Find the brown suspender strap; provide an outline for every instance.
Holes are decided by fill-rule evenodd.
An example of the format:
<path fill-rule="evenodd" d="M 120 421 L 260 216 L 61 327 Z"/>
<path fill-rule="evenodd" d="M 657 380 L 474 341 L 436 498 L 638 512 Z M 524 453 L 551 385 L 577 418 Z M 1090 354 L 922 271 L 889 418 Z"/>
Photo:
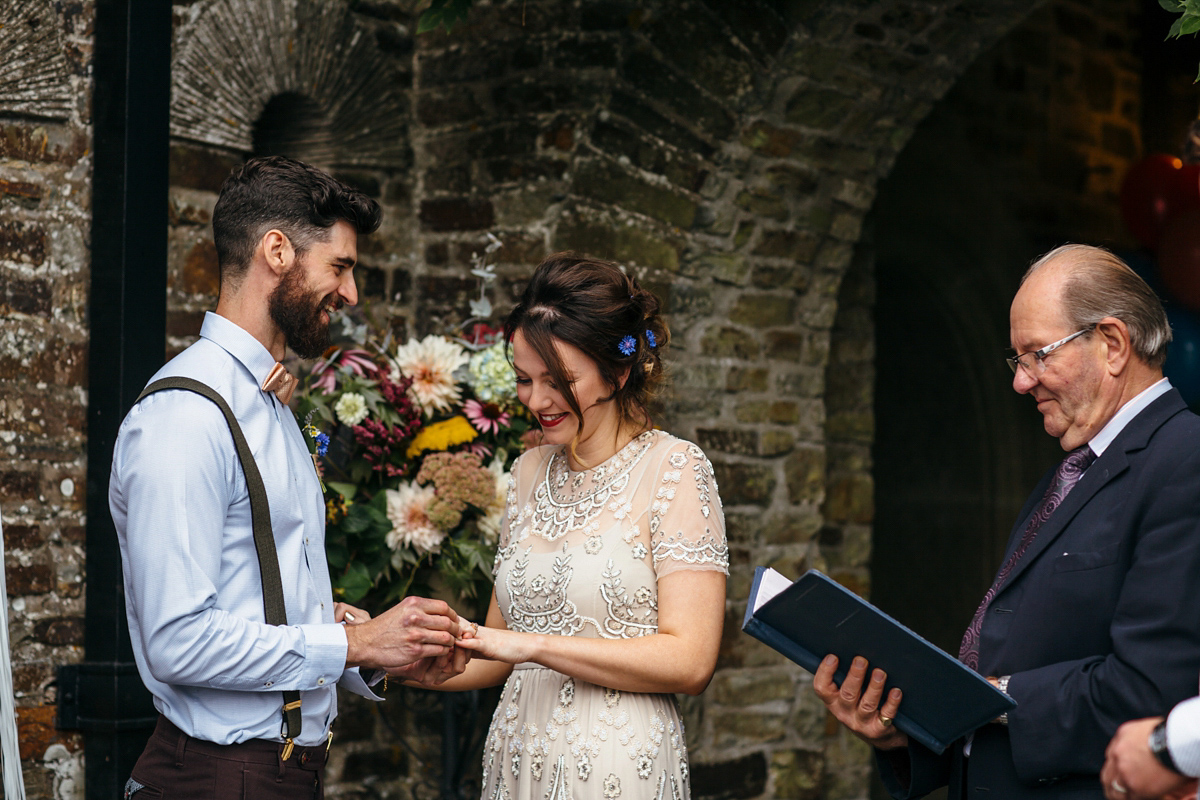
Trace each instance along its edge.
<path fill-rule="evenodd" d="M 191 391 L 209 399 L 220 408 L 230 429 L 247 484 L 251 508 L 253 533 L 263 588 L 263 600 L 266 623 L 273 625 L 287 625 L 286 610 L 276 548 L 271 525 L 269 503 L 264 483 L 252 453 L 231 408 L 221 395 L 202 382 L 187 377 L 169 377 L 154 382 L 144 389 L 135 403 L 155 392 L 170 389 Z M 298 737 L 302 730 L 301 700 L 299 690 L 283 691 L 284 699 L 282 737 L 290 742 L 285 752 L 291 755 L 290 741 Z"/>

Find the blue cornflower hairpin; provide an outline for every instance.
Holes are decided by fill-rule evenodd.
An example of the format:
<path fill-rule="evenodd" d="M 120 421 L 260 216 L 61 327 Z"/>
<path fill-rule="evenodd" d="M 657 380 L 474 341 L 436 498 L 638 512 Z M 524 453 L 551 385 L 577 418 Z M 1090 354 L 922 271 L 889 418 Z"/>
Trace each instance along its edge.
<path fill-rule="evenodd" d="M 657 347 L 657 342 L 655 334 L 648 328 L 645 332 L 645 337 L 649 347 L 653 349 Z"/>
<path fill-rule="evenodd" d="M 626 335 L 619 341 L 618 346 L 619 351 L 625 356 L 630 356 L 636 351 L 636 340 L 630 335 Z"/>

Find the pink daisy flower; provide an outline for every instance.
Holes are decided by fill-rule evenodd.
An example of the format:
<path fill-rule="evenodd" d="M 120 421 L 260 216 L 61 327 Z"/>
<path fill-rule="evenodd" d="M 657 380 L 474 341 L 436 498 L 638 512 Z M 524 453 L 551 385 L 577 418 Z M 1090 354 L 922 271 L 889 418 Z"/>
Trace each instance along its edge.
<path fill-rule="evenodd" d="M 472 442 L 464 447 L 464 451 L 472 453 L 478 456 L 481 460 L 490 457 L 494 450 L 488 445 L 478 442 Z"/>
<path fill-rule="evenodd" d="M 501 427 L 507 427 L 510 421 L 510 415 L 495 403 L 481 403 L 475 399 L 468 399 L 463 406 L 464 414 L 476 429 L 484 433 L 497 433 Z"/>
<path fill-rule="evenodd" d="M 361 376 L 378 368 L 376 363 L 369 352 L 359 348 L 335 350 L 330 357 L 321 361 L 314 367 L 312 374 L 319 377 L 313 384 L 314 388 L 320 389 L 327 394 L 334 391 L 336 383 L 336 368 L 344 367 Z"/>

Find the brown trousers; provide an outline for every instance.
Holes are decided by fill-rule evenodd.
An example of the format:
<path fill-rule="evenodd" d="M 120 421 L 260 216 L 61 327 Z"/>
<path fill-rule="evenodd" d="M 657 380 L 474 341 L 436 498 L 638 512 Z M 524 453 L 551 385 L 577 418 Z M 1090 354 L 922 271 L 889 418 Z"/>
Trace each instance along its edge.
<path fill-rule="evenodd" d="M 283 744 L 264 740 L 255 740 L 233 745 L 219 745 L 187 736 L 164 717 L 160 716 L 155 731 L 135 765 L 125 791 L 125 800 L 274 800 L 323 800 L 323 776 L 327 753 L 326 745 L 307 747 L 296 746 L 286 763 L 282 758 Z"/>

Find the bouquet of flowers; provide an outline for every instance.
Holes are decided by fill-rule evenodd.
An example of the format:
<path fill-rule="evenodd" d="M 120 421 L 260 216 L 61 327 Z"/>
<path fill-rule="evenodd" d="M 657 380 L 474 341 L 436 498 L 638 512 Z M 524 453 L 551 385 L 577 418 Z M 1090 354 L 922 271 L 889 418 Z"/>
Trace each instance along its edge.
<path fill-rule="evenodd" d="M 340 340 L 301 378 L 297 411 L 324 489 L 327 516 L 326 545 L 335 598 L 380 607 L 410 594 L 441 596 L 461 611 L 481 620 L 491 595 L 493 556 L 504 510 L 510 464 L 538 433 L 515 395 L 515 379 L 499 331 L 477 321 L 466 338 L 432 335 L 397 346 L 388 335 L 381 337 L 368 318 L 356 325 L 346 316 Z"/>

